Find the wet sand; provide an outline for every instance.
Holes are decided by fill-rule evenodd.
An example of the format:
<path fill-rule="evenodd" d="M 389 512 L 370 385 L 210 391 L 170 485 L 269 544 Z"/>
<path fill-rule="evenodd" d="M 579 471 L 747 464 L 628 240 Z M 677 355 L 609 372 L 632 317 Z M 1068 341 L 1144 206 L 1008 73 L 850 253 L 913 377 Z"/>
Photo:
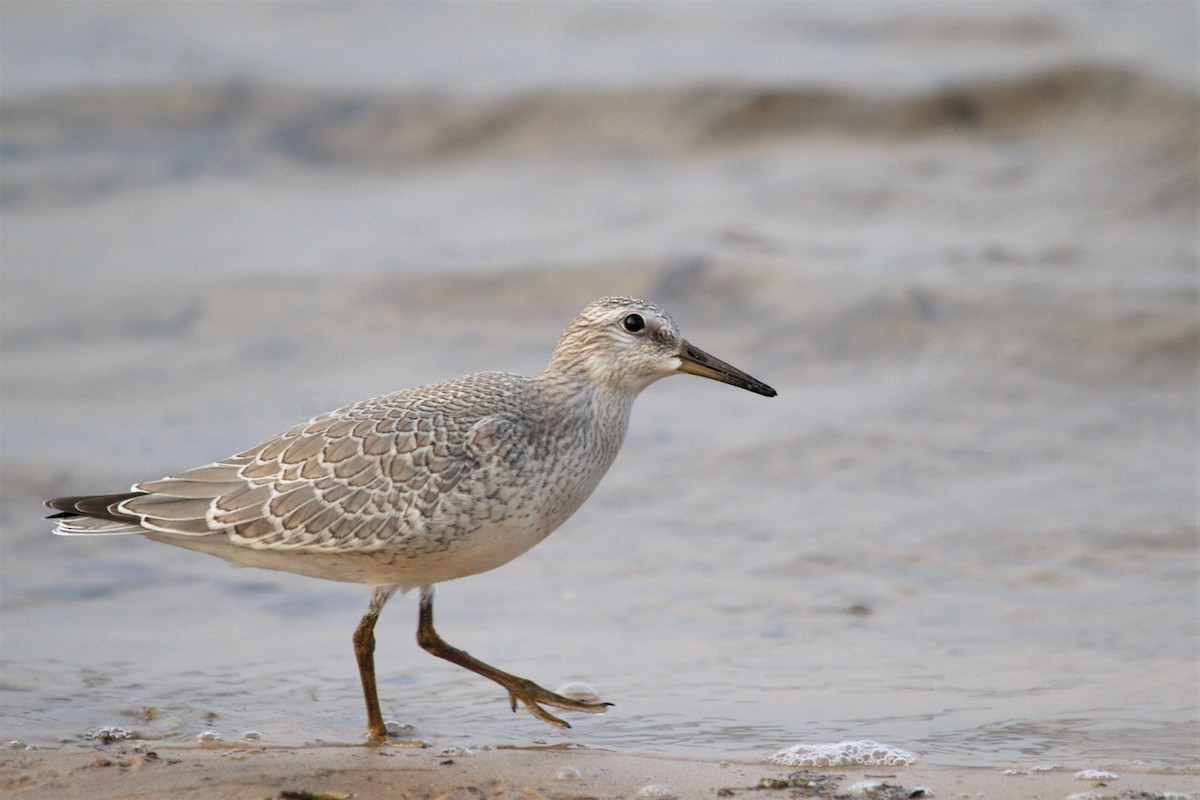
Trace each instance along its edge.
<path fill-rule="evenodd" d="M 452 798 L 578 800 L 582 798 L 827 797 L 872 797 L 887 800 L 915 797 L 984 797 L 994 800 L 1038 800 L 1042 798 L 1131 798 L 1176 800 L 1195 795 L 1200 778 L 1194 770 L 1101 769 L 1094 778 L 1062 765 L 1041 765 L 1040 769 L 1010 773 L 986 768 L 922 766 L 831 770 L 798 770 L 738 761 L 707 761 L 626 754 L 586 749 L 489 749 L 454 753 L 404 748 L 339 748 L 169 747 L 139 752 L 125 746 L 87 750 L 5 753 L 0 764 L 0 785 L 9 797 L 54 800 L 90 800 L 100 797 L 149 797 L 308 800 L 378 800 Z"/>
<path fill-rule="evenodd" d="M 499 797 L 531 787 L 548 796 L 624 796 L 658 782 L 686 797 L 788 774 L 765 757 L 795 743 L 874 739 L 922 756 L 894 780 L 945 796 L 1062 797 L 1076 792 L 1197 791 L 1197 310 L 1195 13 L 1191 4 L 852 6 L 581 6 L 465 17 L 448 8 L 307 5 L 294 15 L 247 5 L 237 25 L 210 6 L 7 3 L 3 9 L 0 204 L 0 573 L 0 737 L 41 748 L 3 750 L 4 789 L 30 796 L 161 796 L 165 791 L 264 798 L 289 788 L 370 795 L 393 765 L 411 766 L 417 798 L 471 785 Z M 380 621 L 378 664 L 385 717 L 412 725 L 429 750 L 360 749 L 363 709 L 348 638 L 366 603 L 367 590 L 245 569 L 131 537 L 83 541 L 51 537 L 40 501 L 53 495 L 109 491 L 225 456 L 291 424 L 351 401 L 476 370 L 539 371 L 562 327 L 592 298 L 622 292 L 667 307 L 690 340 L 778 388 L 771 403 L 674 377 L 640 397 L 623 453 L 591 501 L 551 539 L 502 569 L 439 588 L 439 627 L 449 642 L 550 687 L 583 680 L 616 706 L 561 733 L 508 709 L 494 687 L 418 651 L 412 598 L 395 598 Z M 134 729 L 160 760 L 141 760 L 128 741 L 95 751 L 87 738 L 109 725 Z M 1074 772 L 1107 767 L 1123 777 L 1098 790 Z M 552 780 L 566 756 L 591 784 Z M 445 766 L 440 751 L 459 745 L 476 751 Z M 318 58 L 275 46 L 281 31 Z M 226 744 L 211 749 L 193 744 L 210 729 Z M 379 775 L 342 767 L 387 761 Z"/>

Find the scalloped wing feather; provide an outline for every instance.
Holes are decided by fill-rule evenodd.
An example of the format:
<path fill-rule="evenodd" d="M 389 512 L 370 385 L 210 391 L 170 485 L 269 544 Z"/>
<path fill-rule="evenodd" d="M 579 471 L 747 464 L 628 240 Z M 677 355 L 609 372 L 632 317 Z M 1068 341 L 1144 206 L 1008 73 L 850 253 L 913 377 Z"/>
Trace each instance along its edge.
<path fill-rule="evenodd" d="M 225 533 L 233 543 L 257 549 L 303 549 L 327 552 L 376 550 L 417 539 L 439 524 L 444 499 L 512 436 L 512 426 L 499 416 L 481 418 L 469 412 L 480 393 L 488 391 L 486 376 L 474 376 L 447 384 L 380 397 L 322 415 L 227 459 L 133 487 L 147 493 L 121 502 L 119 512 L 140 518 L 146 529 L 187 536 Z M 432 387 L 443 390 L 438 394 L 427 394 Z"/>

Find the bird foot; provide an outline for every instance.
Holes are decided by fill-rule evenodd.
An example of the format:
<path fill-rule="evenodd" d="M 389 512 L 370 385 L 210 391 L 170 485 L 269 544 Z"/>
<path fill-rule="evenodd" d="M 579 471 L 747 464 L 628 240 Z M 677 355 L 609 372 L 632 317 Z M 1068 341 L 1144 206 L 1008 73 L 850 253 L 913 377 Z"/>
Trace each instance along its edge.
<path fill-rule="evenodd" d="M 546 711 L 541 705 L 545 705 L 566 710 L 590 713 L 603 713 L 614 704 L 606 702 L 590 702 L 569 698 L 550 691 L 527 679 L 515 678 L 511 683 L 506 681 L 503 685 L 508 689 L 511 707 L 515 713 L 519 701 L 534 716 L 552 725 L 562 728 L 571 728 L 570 724 Z"/>
<path fill-rule="evenodd" d="M 380 731 L 368 728 L 364 735 L 363 745 L 369 747 L 380 747 L 385 746 L 389 747 L 422 749 L 430 746 L 422 740 L 401 738 L 395 732 L 386 730 Z"/>

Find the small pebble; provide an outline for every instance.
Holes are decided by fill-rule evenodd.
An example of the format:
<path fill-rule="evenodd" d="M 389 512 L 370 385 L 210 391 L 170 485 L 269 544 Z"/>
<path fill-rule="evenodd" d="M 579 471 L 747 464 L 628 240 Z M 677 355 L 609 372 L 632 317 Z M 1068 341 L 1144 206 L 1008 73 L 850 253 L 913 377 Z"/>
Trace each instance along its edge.
<path fill-rule="evenodd" d="M 844 789 L 845 793 L 850 795 L 866 797 L 879 792 L 883 787 L 883 783 L 878 781 L 868 780 L 864 780 L 851 784 Z"/>

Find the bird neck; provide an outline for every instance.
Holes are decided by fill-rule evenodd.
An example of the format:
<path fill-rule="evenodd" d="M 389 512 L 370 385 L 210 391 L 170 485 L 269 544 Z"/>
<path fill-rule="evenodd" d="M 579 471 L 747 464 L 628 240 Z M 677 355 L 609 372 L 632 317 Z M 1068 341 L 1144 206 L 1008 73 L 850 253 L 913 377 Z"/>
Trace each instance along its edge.
<path fill-rule="evenodd" d="M 568 362 L 552 361 L 544 373 L 536 378 L 547 395 L 555 398 L 556 402 L 548 404 L 564 417 L 556 422 L 560 425 L 570 426 L 579 425 L 588 428 L 605 430 L 623 438 L 634 400 L 638 392 L 597 380 L 583 361 Z"/>

